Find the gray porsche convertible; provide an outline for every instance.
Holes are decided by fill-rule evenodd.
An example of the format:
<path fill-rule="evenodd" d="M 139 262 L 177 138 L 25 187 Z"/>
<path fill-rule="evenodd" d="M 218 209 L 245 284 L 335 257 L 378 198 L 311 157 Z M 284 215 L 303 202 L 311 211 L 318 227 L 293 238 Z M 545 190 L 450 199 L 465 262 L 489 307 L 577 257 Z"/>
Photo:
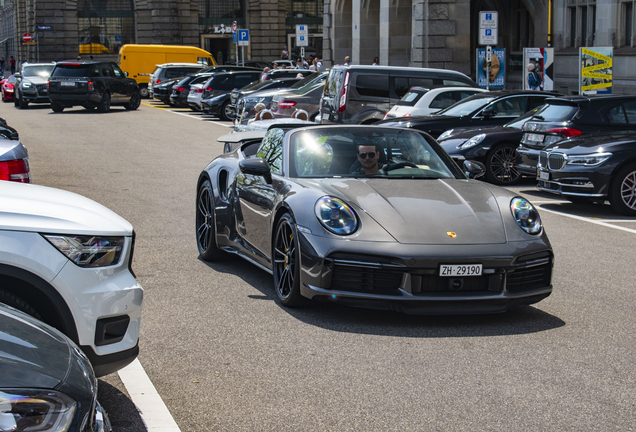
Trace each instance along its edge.
<path fill-rule="evenodd" d="M 550 295 L 553 264 L 553 252 L 537 211 L 529 201 L 507 190 L 472 179 L 483 173 L 483 165 L 467 162 L 465 175 L 431 136 L 417 130 L 371 126 L 316 126 L 290 130 L 270 129 L 261 142 L 251 142 L 216 158 L 202 171 L 197 184 L 196 219 L 196 241 L 202 260 L 218 261 L 229 253 L 236 254 L 273 274 L 274 289 L 282 304 L 289 307 L 301 306 L 311 300 L 422 314 L 493 313 L 536 303 Z"/>

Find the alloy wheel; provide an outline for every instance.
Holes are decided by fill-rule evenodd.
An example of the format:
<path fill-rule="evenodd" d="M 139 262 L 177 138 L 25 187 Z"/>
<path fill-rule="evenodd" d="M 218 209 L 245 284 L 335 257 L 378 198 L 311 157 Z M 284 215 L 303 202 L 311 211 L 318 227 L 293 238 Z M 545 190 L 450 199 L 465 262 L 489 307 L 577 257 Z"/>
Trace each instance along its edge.
<path fill-rule="evenodd" d="M 296 256 L 296 241 L 293 228 L 287 220 L 282 220 L 279 228 L 274 250 L 274 265 L 276 288 L 281 299 L 289 297 L 293 289 L 295 280 Z"/>
<path fill-rule="evenodd" d="M 210 246 L 210 242 L 214 221 L 212 210 L 211 197 L 208 189 L 202 186 L 199 196 L 197 206 L 197 242 L 201 253 L 208 250 Z"/>
<path fill-rule="evenodd" d="M 495 150 L 495 151 L 490 158 L 489 165 L 489 169 L 492 179 L 502 184 L 509 184 L 517 182 L 520 178 L 520 174 L 516 168 L 515 149 L 509 146 L 504 146 Z"/>
<path fill-rule="evenodd" d="M 621 198 L 624 204 L 629 208 L 636 211 L 636 171 L 632 171 L 626 175 L 623 179 L 621 184 L 620 191 Z"/>

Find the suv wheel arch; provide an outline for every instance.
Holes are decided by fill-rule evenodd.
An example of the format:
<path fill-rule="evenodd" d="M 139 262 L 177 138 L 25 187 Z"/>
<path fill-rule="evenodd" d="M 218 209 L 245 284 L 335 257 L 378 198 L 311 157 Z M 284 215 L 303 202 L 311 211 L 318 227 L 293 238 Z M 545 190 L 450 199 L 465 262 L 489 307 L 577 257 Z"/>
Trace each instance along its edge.
<path fill-rule="evenodd" d="M 57 329 L 66 335 L 74 342 L 79 345 L 79 340 L 75 321 L 67 304 L 57 290 L 44 280 L 38 276 L 25 270 L 12 266 L 0 264 L 0 285 L 4 291 L 14 295 L 30 306 L 41 316 L 37 318 Z"/>

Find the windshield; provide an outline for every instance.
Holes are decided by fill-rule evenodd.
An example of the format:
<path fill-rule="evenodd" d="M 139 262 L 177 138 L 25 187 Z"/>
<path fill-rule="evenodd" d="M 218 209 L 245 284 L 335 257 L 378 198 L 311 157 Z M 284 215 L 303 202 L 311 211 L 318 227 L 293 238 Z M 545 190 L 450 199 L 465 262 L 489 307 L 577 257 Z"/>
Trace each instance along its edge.
<path fill-rule="evenodd" d="M 312 82 L 291 92 L 289 92 L 298 95 L 303 95 L 319 87 L 322 88 L 324 85 L 324 80 L 321 80 L 316 82 Z"/>
<path fill-rule="evenodd" d="M 315 72 L 313 73 L 308 75 L 290 87 L 292 89 L 298 89 L 317 81 L 318 80 L 322 79 L 326 79 L 327 73 L 323 72 Z"/>
<path fill-rule="evenodd" d="M 50 75 L 55 65 L 51 64 L 49 65 L 43 65 L 23 66 L 22 72 L 22 76 L 26 77 L 33 76 L 39 76 L 43 78 L 48 78 Z"/>
<path fill-rule="evenodd" d="M 504 127 L 508 127 L 513 128 L 520 130 L 522 129 L 523 124 L 533 116 L 538 110 L 542 109 L 546 105 L 543 105 L 531 110 L 517 118 L 505 124 Z"/>
<path fill-rule="evenodd" d="M 289 145 L 291 177 L 311 178 L 318 177 L 336 178 L 345 177 L 372 177 L 413 179 L 448 179 L 465 178 L 456 165 L 434 140 L 414 131 L 387 129 L 379 127 L 367 128 L 320 128 L 301 131 L 292 135 Z M 377 174 L 366 175 L 358 159 L 359 146 L 375 147 L 379 155 L 377 163 L 379 170 Z M 374 160 L 378 156 L 369 157 Z"/>
<path fill-rule="evenodd" d="M 493 96 L 485 97 L 481 95 L 473 95 L 454 104 L 449 107 L 438 112 L 436 115 L 452 116 L 456 116 L 458 117 L 467 115 L 483 107 L 495 98 Z"/>
<path fill-rule="evenodd" d="M 412 89 L 404 95 L 397 104 L 399 106 L 413 106 L 419 101 L 422 96 L 428 92 L 428 90 L 416 90 Z"/>
<path fill-rule="evenodd" d="M 556 103 L 549 103 L 541 107 L 534 115 L 538 120 L 552 122 L 557 122 L 568 121 L 574 118 L 575 115 L 578 111 L 578 105 L 574 104 L 574 105 L 559 103 L 561 101 L 556 101 Z"/>

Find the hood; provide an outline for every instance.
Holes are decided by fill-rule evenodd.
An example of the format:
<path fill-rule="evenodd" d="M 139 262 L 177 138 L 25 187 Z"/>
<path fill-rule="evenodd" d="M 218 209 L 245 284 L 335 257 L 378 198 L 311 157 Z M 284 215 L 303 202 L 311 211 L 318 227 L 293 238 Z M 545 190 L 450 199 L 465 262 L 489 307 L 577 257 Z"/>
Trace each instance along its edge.
<path fill-rule="evenodd" d="M 117 236 L 132 236 L 132 225 L 117 214 L 100 204 L 83 196 L 63 190 L 30 184 L 26 184 L 4 181 L 0 181 L 0 229 L 4 230 L 67 234 L 93 234 Z"/>
<path fill-rule="evenodd" d="M 70 366 L 71 356 L 71 348 L 66 338 L 58 332 L 29 316 L 4 305 L 0 304 L 0 371 L 0 388 L 54 388 L 60 384 L 67 374 Z"/>
<path fill-rule="evenodd" d="M 463 138 L 468 139 L 476 135 L 484 133 L 489 134 L 506 133 L 515 130 L 521 135 L 522 131 L 518 129 L 509 128 L 505 128 L 502 126 L 491 126 L 487 127 L 474 127 L 452 128 L 452 133 L 449 138 Z"/>
<path fill-rule="evenodd" d="M 47 83 L 49 78 L 44 78 L 40 76 L 30 76 L 26 77 L 22 77 L 22 82 L 30 82 L 36 84 L 45 84 Z"/>
<path fill-rule="evenodd" d="M 377 125 L 387 126 L 408 127 L 412 124 L 416 124 L 418 125 L 426 123 L 434 123 L 442 121 L 446 121 L 459 118 L 455 116 L 431 115 L 421 116 L 401 117 L 397 118 L 389 119 L 375 123 Z"/>
<path fill-rule="evenodd" d="M 341 198 L 361 209 L 378 223 L 394 238 L 399 242 L 405 244 L 482 244 L 505 243 L 506 237 L 502 216 L 495 197 L 490 189 L 481 182 L 470 180 L 442 179 L 438 180 L 362 179 L 325 179 L 320 181 L 325 192 Z M 446 232 L 456 232 L 457 238 L 451 238 Z"/>
<path fill-rule="evenodd" d="M 546 147 L 545 151 L 560 150 L 569 150 L 568 153 L 575 154 L 583 154 L 595 151 L 599 148 L 603 148 L 603 151 L 612 151 L 610 149 L 625 145 L 633 146 L 636 139 L 636 131 L 616 131 L 610 132 L 587 134 L 559 141 Z"/>

